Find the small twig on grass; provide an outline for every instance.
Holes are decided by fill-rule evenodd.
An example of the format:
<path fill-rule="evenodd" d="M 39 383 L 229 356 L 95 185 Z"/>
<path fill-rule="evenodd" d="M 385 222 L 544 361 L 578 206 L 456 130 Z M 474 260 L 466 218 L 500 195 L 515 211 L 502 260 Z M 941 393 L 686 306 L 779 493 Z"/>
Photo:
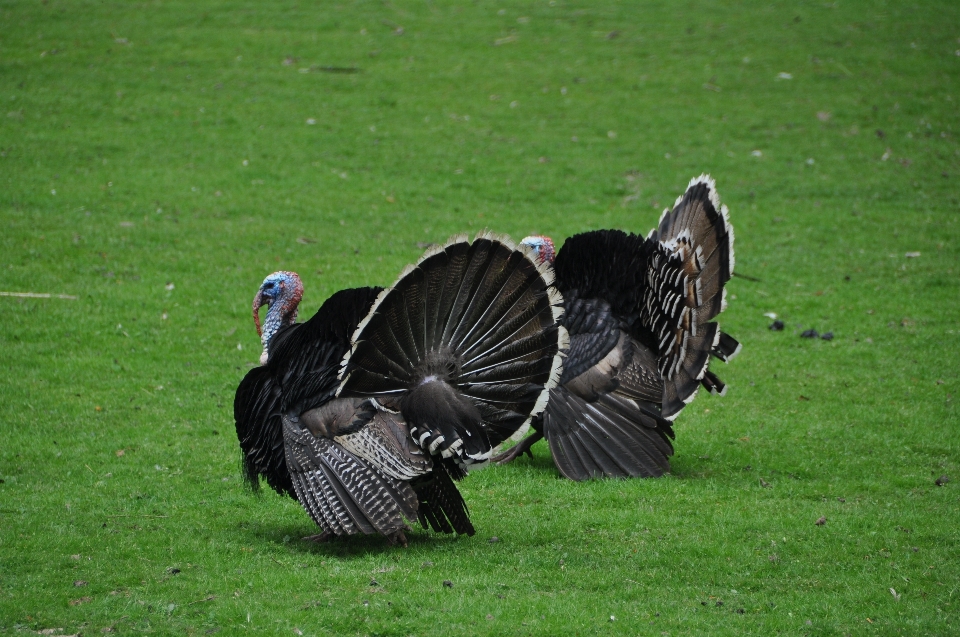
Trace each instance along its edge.
<path fill-rule="evenodd" d="M 27 298 L 53 298 L 69 300 L 78 300 L 79 297 L 74 295 L 59 294 L 24 292 L 6 292 L 0 291 L 0 296 Z"/>
<path fill-rule="evenodd" d="M 316 69 L 322 72 L 331 73 L 353 74 L 362 72 L 362 69 L 355 67 L 325 66 L 317 66 Z M 299 239 L 296 241 L 303 243 L 307 242 L 314 243 L 312 240 L 302 241 Z"/>
<path fill-rule="evenodd" d="M 851 77 L 854 75 L 847 67 L 842 64 L 838 62 L 834 62 L 846 75 Z"/>
<path fill-rule="evenodd" d="M 733 275 L 739 278 L 741 278 L 754 282 L 763 282 L 760 279 L 746 275 L 736 272 L 734 272 Z"/>
<path fill-rule="evenodd" d="M 85 464 L 84 466 L 93 473 L 94 473 L 95 476 L 96 474 L 93 469 L 88 465 L 90 464 Z"/>
<path fill-rule="evenodd" d="M 193 605 L 195 604 L 207 602 L 216 599 L 216 595 L 210 595 L 205 598 L 187 603 L 186 605 Z"/>

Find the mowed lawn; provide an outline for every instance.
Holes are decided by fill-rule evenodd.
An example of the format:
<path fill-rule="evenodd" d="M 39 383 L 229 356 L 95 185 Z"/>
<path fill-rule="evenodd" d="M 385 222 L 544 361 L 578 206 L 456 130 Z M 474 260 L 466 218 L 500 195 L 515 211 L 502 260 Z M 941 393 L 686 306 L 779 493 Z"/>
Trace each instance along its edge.
<path fill-rule="evenodd" d="M 0 292 L 54 294 L 54 298 L 0 297 L 0 634 L 548 635 L 960 635 L 960 363 L 960 2 L 586 2 L 246 2 L 3 0 L 0 11 Z M 249 305 L 264 275 L 279 269 L 298 271 L 306 285 L 302 318 L 338 288 L 388 283 L 428 245 L 458 232 L 547 233 L 556 239 L 602 227 L 646 233 L 693 176 L 713 174 L 736 230 L 736 272 L 720 324 L 745 345 L 740 357 L 715 369 L 730 387 L 726 398 L 702 395 L 679 416 L 672 474 L 660 480 L 573 482 L 560 479 L 542 442 L 533 458 L 477 472 L 460 484 L 479 533 L 458 539 L 416 530 L 407 550 L 367 537 L 317 546 L 300 540 L 317 529 L 295 501 L 243 488 L 232 411 L 233 391 L 260 354 Z M 833 340 L 800 338 L 807 329 L 833 333 Z M 776 313 L 787 327 L 774 333 L 765 313 Z"/>

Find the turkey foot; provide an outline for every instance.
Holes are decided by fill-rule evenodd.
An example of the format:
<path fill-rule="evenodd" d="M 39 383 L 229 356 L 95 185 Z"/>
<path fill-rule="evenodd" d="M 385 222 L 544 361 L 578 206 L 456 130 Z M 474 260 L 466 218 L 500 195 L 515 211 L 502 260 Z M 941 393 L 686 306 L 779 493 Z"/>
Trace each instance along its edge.
<path fill-rule="evenodd" d="M 331 539 L 335 535 L 329 531 L 324 531 L 323 533 L 314 535 L 308 536 L 303 537 L 302 540 L 317 543 L 324 543 Z"/>
<path fill-rule="evenodd" d="M 398 530 L 386 536 L 387 541 L 390 546 L 394 546 L 398 545 L 404 548 L 408 548 L 408 541 L 406 537 L 403 529 L 398 529 Z"/>
<path fill-rule="evenodd" d="M 532 458 L 532 453 L 529 448 L 534 444 L 543 438 L 543 434 L 539 432 L 535 432 L 505 452 L 493 457 L 491 461 L 497 464 L 506 464 L 514 460 L 525 453 Z"/>

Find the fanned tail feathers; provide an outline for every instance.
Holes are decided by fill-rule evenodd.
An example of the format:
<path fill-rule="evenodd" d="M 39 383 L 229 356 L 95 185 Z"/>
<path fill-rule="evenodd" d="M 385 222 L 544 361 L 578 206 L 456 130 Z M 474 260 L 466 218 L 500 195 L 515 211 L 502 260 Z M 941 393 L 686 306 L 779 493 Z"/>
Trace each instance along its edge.
<path fill-rule="evenodd" d="M 463 236 L 455 236 L 446 244 L 428 250 L 415 266 L 408 267 L 392 287 L 382 293 L 353 335 L 351 349 L 342 362 L 338 395 L 373 396 L 398 400 L 413 437 L 425 450 L 469 464 L 485 462 L 493 448 L 508 437 L 523 435 L 532 417 L 544 409 L 550 389 L 558 382 L 561 371 L 561 350 L 567 346 L 566 333 L 558 322 L 562 314 L 562 299 L 553 286 L 552 268 L 538 264 L 527 246 L 518 247 L 507 238 L 483 232 L 471 243 Z"/>
<path fill-rule="evenodd" d="M 734 234 L 726 206 L 721 205 L 712 178 L 702 175 L 692 180 L 683 196 L 678 198 L 673 209 L 664 211 L 657 229 L 652 230 L 647 240 L 653 243 L 647 266 L 647 278 L 640 321 L 654 334 L 659 353 L 658 367 L 664 381 L 663 416 L 671 421 L 694 397 L 701 384 L 713 392 L 723 393 L 724 385 L 716 376 L 707 372 L 710 354 L 727 361 L 740 351 L 740 343 L 720 330 L 718 324 L 711 321 L 726 307 L 724 284 L 732 277 L 734 262 Z"/>

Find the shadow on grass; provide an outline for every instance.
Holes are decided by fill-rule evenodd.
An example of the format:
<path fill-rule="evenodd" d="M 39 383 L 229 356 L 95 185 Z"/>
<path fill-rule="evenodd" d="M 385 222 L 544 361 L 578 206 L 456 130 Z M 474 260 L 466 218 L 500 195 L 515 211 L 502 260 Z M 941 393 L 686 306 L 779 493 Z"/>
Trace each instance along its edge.
<path fill-rule="evenodd" d="M 289 525 L 274 527 L 266 527 L 262 526 L 246 529 L 246 533 L 253 542 L 260 544 L 273 544 L 295 554 L 331 557 L 348 560 L 367 557 L 373 555 L 388 555 L 398 551 L 407 551 L 420 548 L 433 549 L 461 541 L 455 534 L 435 533 L 416 525 L 406 532 L 408 547 L 390 545 L 385 537 L 378 534 L 335 537 L 323 542 L 315 542 L 303 539 L 320 532 L 319 527 L 305 524 Z"/>

